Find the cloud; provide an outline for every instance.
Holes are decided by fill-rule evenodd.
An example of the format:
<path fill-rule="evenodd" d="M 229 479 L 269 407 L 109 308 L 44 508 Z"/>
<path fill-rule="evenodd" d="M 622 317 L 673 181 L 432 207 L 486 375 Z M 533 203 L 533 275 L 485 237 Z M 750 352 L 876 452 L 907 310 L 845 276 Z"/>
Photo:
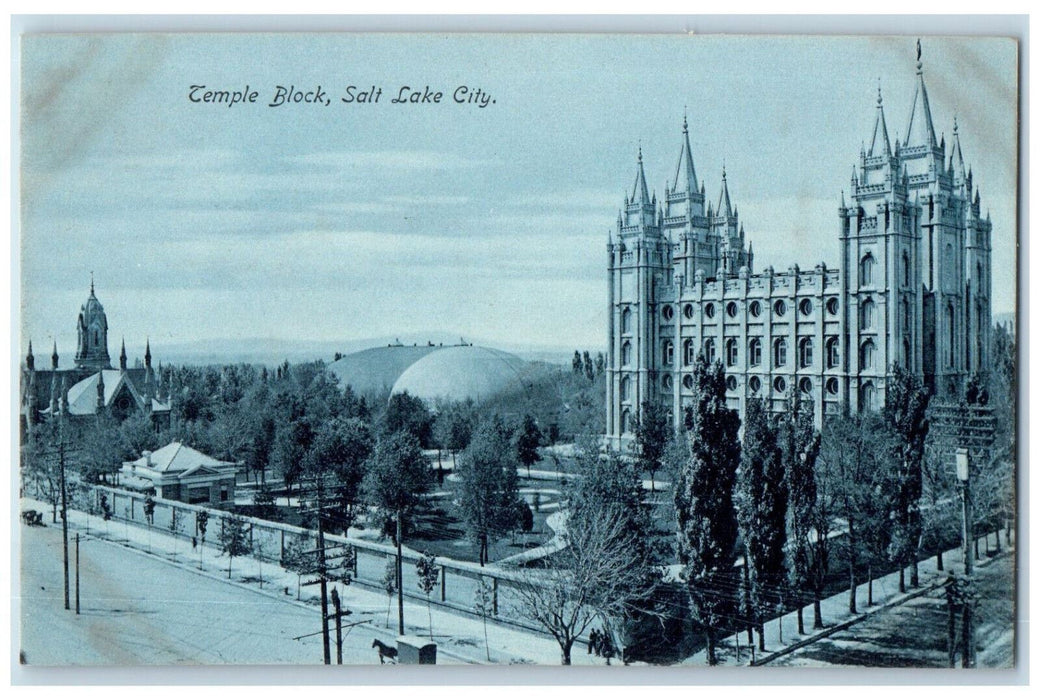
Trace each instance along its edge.
<path fill-rule="evenodd" d="M 374 150 L 372 151 L 340 151 L 313 153 L 289 157 L 284 160 L 289 164 L 331 170 L 342 172 L 357 168 L 416 171 L 470 169 L 490 166 L 494 161 L 470 158 L 449 152 L 425 150 Z"/>

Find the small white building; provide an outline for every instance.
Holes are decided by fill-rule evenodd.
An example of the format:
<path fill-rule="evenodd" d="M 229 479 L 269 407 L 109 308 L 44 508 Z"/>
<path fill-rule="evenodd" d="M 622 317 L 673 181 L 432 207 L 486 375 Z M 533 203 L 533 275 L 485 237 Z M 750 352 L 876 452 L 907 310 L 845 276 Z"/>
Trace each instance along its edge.
<path fill-rule="evenodd" d="M 234 503 L 234 489 L 237 471 L 242 466 L 240 462 L 228 462 L 217 460 L 179 442 L 173 442 L 153 452 L 145 451 L 138 460 L 123 463 L 120 482 L 125 487 L 146 492 L 153 491 L 160 498 L 194 504 L 225 505 Z"/>

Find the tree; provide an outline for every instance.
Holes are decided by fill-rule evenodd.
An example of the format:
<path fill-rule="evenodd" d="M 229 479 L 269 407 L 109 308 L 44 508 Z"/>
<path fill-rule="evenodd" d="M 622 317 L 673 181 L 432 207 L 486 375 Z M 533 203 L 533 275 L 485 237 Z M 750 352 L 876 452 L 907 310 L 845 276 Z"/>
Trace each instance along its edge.
<path fill-rule="evenodd" d="M 362 487 L 366 502 L 375 507 L 385 517 L 392 516 L 396 524 L 396 589 L 398 593 L 399 623 L 399 633 L 404 635 L 402 580 L 402 541 L 405 521 L 421 501 L 429 486 L 429 462 L 422 452 L 417 438 L 408 432 L 396 432 L 379 440 L 366 464 L 366 473 L 363 480 Z"/>
<path fill-rule="evenodd" d="M 486 577 L 481 576 L 475 589 L 474 598 L 474 611 L 482 617 L 485 640 L 486 657 L 489 662 L 491 661 L 487 628 L 487 617 L 493 614 L 494 600 L 494 595 L 492 585 Z"/>
<path fill-rule="evenodd" d="M 383 432 L 388 435 L 398 432 L 405 432 L 414 436 L 424 450 L 433 446 L 433 427 L 434 419 L 426 405 L 420 398 L 411 395 L 406 391 L 401 393 L 391 395 L 383 419 Z"/>
<path fill-rule="evenodd" d="M 849 571 L 849 612 L 856 613 L 857 570 L 861 561 L 867 564 L 868 604 L 872 605 L 872 573 L 874 564 L 887 557 L 890 529 L 888 520 L 893 493 L 892 455 L 894 451 L 893 441 L 878 415 L 874 413 L 847 415 L 842 414 L 828 418 L 822 437 L 819 460 L 820 480 L 832 495 L 835 515 L 846 522 L 846 535 L 842 540 Z"/>
<path fill-rule="evenodd" d="M 782 610 L 786 570 L 784 564 L 785 525 L 788 498 L 781 451 L 776 430 L 761 399 L 752 398 L 747 401 L 740 466 L 733 500 L 735 505 L 740 534 L 744 543 L 748 582 L 749 616 L 755 620 L 759 637 L 759 649 L 765 651 L 764 622 L 773 612 Z"/>
<path fill-rule="evenodd" d="M 666 409 L 660 402 L 652 401 L 647 401 L 642 404 L 641 415 L 636 418 L 633 429 L 636 458 L 640 470 L 648 473 L 651 480 L 651 492 L 655 491 L 655 476 L 662 464 L 665 449 L 672 434 L 672 430 Z"/>
<path fill-rule="evenodd" d="M 436 565 L 436 561 L 434 556 L 428 553 L 424 553 L 416 562 L 416 570 L 419 588 L 425 595 L 427 600 L 429 621 L 430 639 L 433 640 L 432 616 L 432 605 L 430 597 L 438 582 L 440 577 L 440 567 Z"/>
<path fill-rule="evenodd" d="M 530 479 L 530 467 L 539 460 L 540 456 L 537 449 L 542 439 L 542 435 L 534 418 L 529 414 L 525 414 L 514 435 L 514 441 L 517 459 L 519 463 L 526 467 L 528 476 Z"/>
<path fill-rule="evenodd" d="M 199 539 L 199 555 L 200 571 L 202 568 L 202 552 L 205 544 L 209 515 L 208 511 L 201 510 L 196 513 L 196 527 Z"/>
<path fill-rule="evenodd" d="M 314 436 L 310 422 L 306 417 L 301 415 L 279 426 L 276 431 L 272 452 L 271 463 L 280 471 L 284 483 L 287 489 L 287 504 L 290 497 L 293 484 L 298 483 L 303 473 L 308 452 Z"/>
<path fill-rule="evenodd" d="M 592 382 L 595 376 L 592 360 L 588 351 L 583 351 L 583 363 L 584 375 L 589 382 Z"/>
<path fill-rule="evenodd" d="M 675 481 L 675 511 L 677 523 L 677 553 L 688 589 L 693 616 L 704 628 L 709 665 L 717 664 L 715 649 L 717 630 L 722 623 L 727 597 L 727 579 L 734 561 L 737 525 L 732 495 L 740 454 L 738 435 L 740 423 L 737 413 L 725 405 L 725 376 L 720 362 L 710 365 L 701 353 L 694 367 L 695 401 L 685 415 L 689 453 L 686 463 L 678 471 Z"/>
<path fill-rule="evenodd" d="M 572 372 L 576 375 L 581 375 L 583 372 L 583 362 L 581 354 L 578 350 L 575 350 L 574 355 L 572 361 Z"/>
<path fill-rule="evenodd" d="M 388 601 L 386 625 L 389 629 L 389 620 L 393 597 L 399 590 L 397 583 L 398 579 L 398 565 L 399 559 L 388 559 L 386 564 L 381 582 L 384 591 L 388 597 Z M 403 622 L 401 626 L 403 629 Z"/>
<path fill-rule="evenodd" d="M 222 552 L 229 556 L 228 578 L 231 579 L 233 557 L 238 556 L 245 556 L 251 552 L 249 536 L 249 530 L 251 526 L 240 518 L 234 516 L 224 517 L 221 535 Z"/>
<path fill-rule="evenodd" d="M 519 499 L 516 454 L 510 442 L 510 435 L 497 415 L 479 426 L 470 444 L 461 455 L 457 469 L 458 487 L 456 495 L 468 535 L 479 547 L 478 559 L 482 567 L 488 559 L 489 538 L 507 533 L 518 525 L 516 504 Z"/>
<path fill-rule="evenodd" d="M 456 402 L 445 406 L 438 414 L 435 427 L 438 445 L 442 448 L 448 450 L 452 457 L 453 464 L 455 463 L 457 454 L 468 446 L 472 436 L 473 426 L 472 408 Z"/>
<path fill-rule="evenodd" d="M 254 509 L 253 516 L 263 520 L 270 520 L 277 512 L 274 496 L 265 483 L 261 483 L 254 495 L 253 499 Z"/>
<path fill-rule="evenodd" d="M 900 366 L 893 366 L 893 379 L 889 383 L 883 414 L 885 423 L 898 439 L 899 449 L 895 507 L 891 513 L 892 540 L 890 544 L 893 559 L 900 567 L 899 581 L 900 593 L 905 591 L 905 569 L 911 566 L 911 587 L 919 586 L 917 559 L 922 535 L 921 502 L 923 483 L 922 463 L 929 427 L 927 412 L 930 395 L 917 376 Z"/>
<path fill-rule="evenodd" d="M 324 422 L 319 428 L 305 457 L 305 474 L 313 479 L 320 479 L 322 492 L 327 493 L 334 501 L 327 517 L 345 534 L 363 508 L 363 501 L 361 491 L 366 461 L 371 456 L 373 439 L 367 425 L 357 418 L 346 419 L 338 417 Z"/>
<path fill-rule="evenodd" d="M 119 424 L 110 416 L 102 412 L 94 421 L 89 421 L 79 430 L 80 458 L 80 474 L 89 483 L 99 483 L 106 480 L 108 475 L 118 471 L 123 459 L 127 454 Z"/>
<path fill-rule="evenodd" d="M 312 543 L 308 537 L 302 534 L 286 543 L 281 559 L 281 565 L 288 570 L 297 574 L 297 600 L 300 599 L 301 578 L 305 574 L 314 573 L 318 568 L 319 559 Z"/>
<path fill-rule="evenodd" d="M 175 506 L 171 506 L 170 520 L 168 526 L 174 542 L 174 554 L 176 554 L 177 544 L 177 538 L 183 529 L 183 514 Z"/>
<path fill-rule="evenodd" d="M 788 495 L 788 546 L 790 553 L 790 583 L 796 591 L 811 591 L 813 596 L 814 630 L 823 628 L 821 600 L 828 570 L 830 518 L 827 499 L 820 497 L 826 486 L 817 482 L 816 463 L 820 451 L 821 435 L 815 430 L 812 405 L 801 400 L 800 394 L 796 392 L 792 400 L 791 410 L 780 419 L 779 439 Z M 797 608 L 798 633 L 805 634 L 801 601 Z"/>
<path fill-rule="evenodd" d="M 649 564 L 643 556 L 635 535 L 625 529 L 624 513 L 619 507 L 613 506 L 586 515 L 580 522 L 568 520 L 566 534 L 562 535 L 568 545 L 553 557 L 551 568 L 521 571 L 515 584 L 520 614 L 539 625 L 556 640 L 560 648 L 562 665 L 570 665 L 573 643 L 598 618 L 602 618 L 609 625 L 611 620 L 623 619 L 637 612 L 646 601 L 652 598 L 656 579 L 647 575 Z"/>

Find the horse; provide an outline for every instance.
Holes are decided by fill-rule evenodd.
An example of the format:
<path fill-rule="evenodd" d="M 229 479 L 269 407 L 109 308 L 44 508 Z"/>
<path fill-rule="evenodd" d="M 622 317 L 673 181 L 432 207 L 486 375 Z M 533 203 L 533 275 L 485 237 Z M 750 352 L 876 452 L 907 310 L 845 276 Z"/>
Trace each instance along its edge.
<path fill-rule="evenodd" d="M 399 653 L 395 647 L 386 644 L 375 638 L 372 643 L 372 648 L 377 648 L 380 662 L 382 664 L 386 663 L 384 659 L 389 659 L 395 664 Z"/>

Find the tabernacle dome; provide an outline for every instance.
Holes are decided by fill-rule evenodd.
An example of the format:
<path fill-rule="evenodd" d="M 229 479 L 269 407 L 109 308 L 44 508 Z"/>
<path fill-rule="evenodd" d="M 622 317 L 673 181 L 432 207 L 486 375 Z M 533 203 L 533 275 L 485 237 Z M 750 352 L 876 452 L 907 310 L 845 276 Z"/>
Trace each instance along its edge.
<path fill-rule="evenodd" d="M 407 393 L 430 402 L 440 399 L 444 400 L 461 401 L 468 399 L 478 401 L 513 387 L 520 387 L 529 370 L 529 364 L 512 354 L 483 347 L 469 346 L 453 346 L 437 350 L 423 357 L 407 368 L 393 385 L 392 394 Z"/>

